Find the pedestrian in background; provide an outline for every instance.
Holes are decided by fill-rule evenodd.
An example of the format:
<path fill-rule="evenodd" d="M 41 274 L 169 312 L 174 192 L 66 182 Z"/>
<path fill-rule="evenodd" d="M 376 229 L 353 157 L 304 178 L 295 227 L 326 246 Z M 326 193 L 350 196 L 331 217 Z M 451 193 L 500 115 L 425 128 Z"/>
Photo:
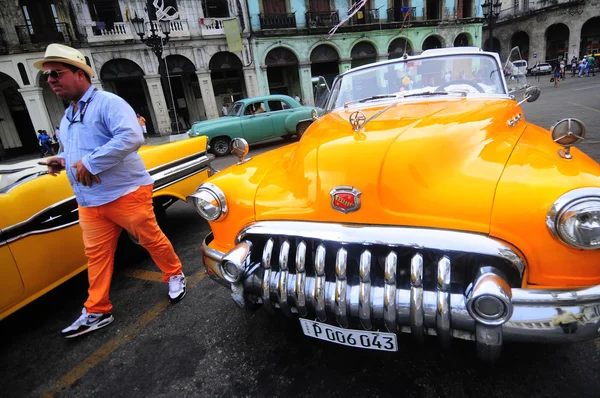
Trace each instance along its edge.
<path fill-rule="evenodd" d="M 40 148 L 41 154 L 40 152 L 40 157 L 43 158 L 46 154 L 54 156 L 55 152 L 53 148 L 52 147 L 52 142 L 51 138 L 47 133 L 45 130 L 38 130 L 38 136 Z"/>
<path fill-rule="evenodd" d="M 76 49 L 58 44 L 50 44 L 46 49 L 45 58 L 34 63 L 35 68 L 41 69 L 50 87 L 59 98 L 70 102 L 60 123 L 60 137 L 65 149 L 63 153 L 40 164 L 46 164 L 52 176 L 65 170 L 78 202 L 79 220 L 88 263 L 88 298 L 78 319 L 70 326 L 62 330 L 62 336 L 69 338 L 97 330 L 113 322 L 112 305 L 109 299 L 109 292 L 114 264 L 114 255 L 120 233 L 125 229 L 136 238 L 143 247 L 147 249 L 155 262 L 163 272 L 163 281 L 169 284 L 168 296 L 173 303 L 181 300 L 186 292 L 186 283 L 181 264 L 170 243 L 157 224 L 152 203 L 153 180 L 146 170 L 137 151 L 144 141 L 142 130 L 136 119 L 135 112 L 127 102 L 114 94 L 96 89 L 91 83 L 94 71 L 86 62 L 84 55 Z"/>
<path fill-rule="evenodd" d="M 574 56 L 571 61 L 572 75 L 572 77 L 574 77 L 576 73 L 577 67 L 577 58 Z"/>
<path fill-rule="evenodd" d="M 222 116 L 226 116 L 228 115 L 228 111 L 227 107 L 225 103 L 223 103 L 222 106 Z"/>
<path fill-rule="evenodd" d="M 554 86 L 555 88 L 559 86 L 558 83 L 560 79 L 561 74 L 559 66 L 555 66 L 553 71 L 554 79 Z"/>

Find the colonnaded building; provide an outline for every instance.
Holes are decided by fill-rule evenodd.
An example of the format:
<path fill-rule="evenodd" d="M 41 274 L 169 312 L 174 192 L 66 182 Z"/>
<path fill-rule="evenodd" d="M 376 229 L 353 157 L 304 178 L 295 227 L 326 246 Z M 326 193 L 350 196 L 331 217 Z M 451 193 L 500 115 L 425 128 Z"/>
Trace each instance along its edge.
<path fill-rule="evenodd" d="M 347 0 L 8 0 L 0 11 L 0 159 L 38 152 L 36 130 L 53 131 L 64 113 L 67 104 L 57 99 L 32 64 L 43 57 L 48 43 L 63 43 L 80 49 L 97 74 L 91 82 L 98 88 L 116 93 L 128 101 L 147 120 L 149 133 L 163 135 L 187 130 L 194 121 L 220 117 L 221 105 L 241 98 L 276 93 L 300 96 L 305 104 L 313 104 L 311 76 L 323 75 L 330 83 L 337 74 L 355 66 L 434 48 L 458 46 L 480 46 L 489 20 L 482 15 L 481 0 Z M 504 56 L 513 44 L 522 46 L 525 58 L 537 52 L 537 59 L 553 58 L 558 51 L 585 51 L 599 47 L 598 0 L 543 0 L 529 3 L 524 0 L 516 0 L 510 4 L 503 4 L 501 13 L 494 26 L 494 48 Z M 151 47 L 148 38 L 154 30 L 159 37 L 169 36 L 165 45 Z M 512 21 L 523 28 L 511 28 Z"/>

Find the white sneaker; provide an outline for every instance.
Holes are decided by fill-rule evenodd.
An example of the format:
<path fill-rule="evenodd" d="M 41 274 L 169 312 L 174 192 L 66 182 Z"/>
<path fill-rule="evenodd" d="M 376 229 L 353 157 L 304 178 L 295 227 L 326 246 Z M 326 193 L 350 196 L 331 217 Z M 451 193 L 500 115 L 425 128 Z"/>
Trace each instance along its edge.
<path fill-rule="evenodd" d="M 182 272 L 182 274 L 169 277 L 169 283 L 168 281 L 169 287 L 169 297 L 172 303 L 175 303 L 179 301 L 185 296 L 186 290 L 186 281 L 185 276 Z"/>
<path fill-rule="evenodd" d="M 82 335 L 99 329 L 108 325 L 114 321 L 113 316 L 109 313 L 105 314 L 101 313 L 88 313 L 86 308 L 84 307 L 82 311 L 82 315 L 71 325 L 61 331 L 62 336 L 66 338 L 70 338 Z"/>

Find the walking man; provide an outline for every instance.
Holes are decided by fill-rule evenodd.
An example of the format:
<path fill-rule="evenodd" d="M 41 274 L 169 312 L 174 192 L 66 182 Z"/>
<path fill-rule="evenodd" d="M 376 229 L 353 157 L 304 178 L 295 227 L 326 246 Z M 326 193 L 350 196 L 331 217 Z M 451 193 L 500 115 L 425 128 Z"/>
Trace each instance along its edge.
<path fill-rule="evenodd" d="M 114 254 L 119 236 L 124 228 L 131 233 L 150 254 L 163 273 L 163 281 L 168 283 L 170 301 L 176 302 L 182 299 L 186 292 L 186 283 L 181 264 L 170 243 L 157 224 L 152 205 L 153 180 L 146 170 L 137 150 L 144 140 L 135 112 L 127 102 L 114 94 L 96 89 L 91 83 L 94 71 L 86 62 L 82 53 L 73 48 L 58 44 L 51 44 L 46 48 L 45 58 L 35 63 L 35 67 L 44 71 L 43 75 L 50 87 L 59 98 L 70 102 L 60 123 L 60 140 L 65 152 L 40 164 L 48 165 L 49 173 L 54 176 L 65 170 L 78 203 L 79 217 L 88 264 L 89 290 L 81 316 L 70 326 L 62 330 L 62 336 L 69 338 L 97 330 L 113 322 L 112 305 L 109 299 L 109 293 L 114 263 Z"/>

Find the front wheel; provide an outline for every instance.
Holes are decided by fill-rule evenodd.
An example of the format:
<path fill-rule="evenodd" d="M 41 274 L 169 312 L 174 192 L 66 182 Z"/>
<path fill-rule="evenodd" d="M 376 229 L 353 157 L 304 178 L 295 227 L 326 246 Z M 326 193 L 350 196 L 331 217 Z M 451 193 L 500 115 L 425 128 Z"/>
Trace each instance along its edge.
<path fill-rule="evenodd" d="M 301 123 L 297 125 L 296 129 L 296 133 L 298 140 L 302 138 L 303 135 L 310 125 L 310 123 Z"/>
<path fill-rule="evenodd" d="M 230 141 L 229 138 L 225 137 L 218 137 L 214 139 L 213 140 L 210 145 L 214 154 L 217 156 L 225 156 L 229 154 L 230 153 L 230 149 L 229 145 Z"/>

